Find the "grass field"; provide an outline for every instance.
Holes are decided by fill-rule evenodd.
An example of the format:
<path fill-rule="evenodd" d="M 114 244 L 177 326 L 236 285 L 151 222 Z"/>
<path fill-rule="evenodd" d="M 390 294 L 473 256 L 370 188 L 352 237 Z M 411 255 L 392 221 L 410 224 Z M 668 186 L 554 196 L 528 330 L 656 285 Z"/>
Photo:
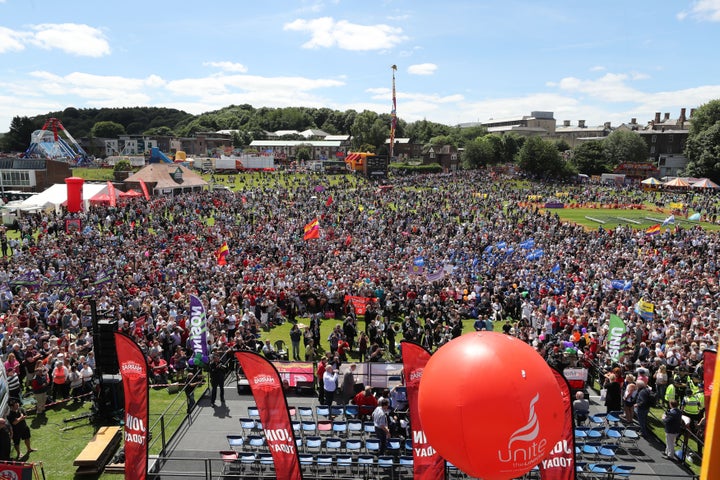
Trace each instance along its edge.
<path fill-rule="evenodd" d="M 667 213 L 650 210 L 593 209 L 574 209 L 566 208 L 564 209 L 550 209 L 550 213 L 557 213 L 563 221 L 579 224 L 591 229 L 596 229 L 600 227 L 607 229 L 613 229 L 619 225 L 628 226 L 634 229 L 645 229 L 662 222 L 670 215 Z M 675 216 L 675 223 L 684 228 L 689 228 L 698 225 L 708 231 L 720 231 L 720 226 L 707 222 L 689 221 Z M 662 232 L 674 228 L 674 224 L 662 228 Z"/>

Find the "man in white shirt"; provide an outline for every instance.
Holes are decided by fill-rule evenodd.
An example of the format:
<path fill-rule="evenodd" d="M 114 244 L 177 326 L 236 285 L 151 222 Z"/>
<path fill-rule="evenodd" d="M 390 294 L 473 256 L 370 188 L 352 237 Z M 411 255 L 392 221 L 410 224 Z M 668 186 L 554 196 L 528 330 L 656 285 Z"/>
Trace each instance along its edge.
<path fill-rule="evenodd" d="M 332 405 L 336 390 L 337 390 L 338 378 L 338 374 L 334 370 L 333 365 L 328 364 L 323 375 L 323 385 L 325 396 L 325 405 Z"/>

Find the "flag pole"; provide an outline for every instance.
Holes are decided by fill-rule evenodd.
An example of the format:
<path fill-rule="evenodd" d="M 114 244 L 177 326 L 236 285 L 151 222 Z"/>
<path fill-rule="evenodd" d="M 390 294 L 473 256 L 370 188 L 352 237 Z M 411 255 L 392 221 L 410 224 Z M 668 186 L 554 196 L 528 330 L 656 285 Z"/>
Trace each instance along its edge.
<path fill-rule="evenodd" d="M 391 115 L 390 138 L 389 153 L 389 157 L 388 161 L 391 162 L 394 156 L 394 148 L 395 134 L 397 122 L 396 103 L 395 71 L 397 70 L 397 66 L 394 63 L 391 67 L 392 71 L 392 106 Z"/>

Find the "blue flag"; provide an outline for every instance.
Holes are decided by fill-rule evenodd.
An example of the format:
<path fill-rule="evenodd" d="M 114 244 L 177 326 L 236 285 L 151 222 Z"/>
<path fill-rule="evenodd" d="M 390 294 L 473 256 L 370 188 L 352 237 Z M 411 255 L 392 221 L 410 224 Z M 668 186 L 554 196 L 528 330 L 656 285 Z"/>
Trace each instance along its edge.
<path fill-rule="evenodd" d="M 558 263 L 554 265 L 551 270 L 552 273 L 558 273 L 560 271 L 560 267 L 559 263 Z"/>
<path fill-rule="evenodd" d="M 528 250 L 534 247 L 535 243 L 534 239 L 531 238 L 524 241 L 519 244 L 520 248 L 522 248 Z"/>
<path fill-rule="evenodd" d="M 630 280 L 612 280 L 611 283 L 612 288 L 618 290 L 630 290 L 632 287 L 632 281 Z"/>

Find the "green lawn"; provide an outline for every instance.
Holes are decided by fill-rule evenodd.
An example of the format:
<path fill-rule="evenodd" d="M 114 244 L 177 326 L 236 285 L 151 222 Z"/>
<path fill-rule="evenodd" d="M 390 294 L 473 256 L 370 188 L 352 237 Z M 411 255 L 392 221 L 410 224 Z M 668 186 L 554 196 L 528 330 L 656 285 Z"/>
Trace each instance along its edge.
<path fill-rule="evenodd" d="M 28 420 L 32 430 L 32 447 L 39 450 L 23 460 L 42 463 L 45 471 L 45 479 L 73 479 L 76 469 L 73 465 L 74 460 L 87 444 L 101 425 L 95 423 L 89 418 L 78 418 L 90 412 L 90 402 L 74 404 L 70 403 L 63 406 L 55 406 L 47 410 L 45 418 L 31 415 Z M 170 429 L 177 429 L 184 416 L 186 406 L 184 394 L 169 394 L 167 389 L 156 390 L 150 389 L 150 423 L 153 436 L 150 454 L 158 453 L 159 447 L 160 430 L 156 423 L 162 413 L 166 412 L 166 427 Z M 82 476 L 91 479 L 118 480 L 123 476 L 107 473 L 100 476 Z M 177 401 L 167 413 L 168 408 L 176 397 Z M 196 392 L 196 399 L 203 390 L 199 388 Z M 20 450 L 25 453 L 24 444 Z"/>
<path fill-rule="evenodd" d="M 611 229 L 621 225 L 627 225 L 635 229 L 644 229 L 663 222 L 670 214 L 648 210 L 595 209 L 579 209 L 566 208 L 564 209 L 548 209 L 552 213 L 557 213 L 562 220 L 579 224 L 591 229 L 595 229 L 601 226 L 606 229 Z M 688 221 L 676 216 L 676 224 L 687 229 L 698 224 L 708 231 L 720 231 L 720 226 L 706 222 Z M 672 229 L 674 225 L 670 225 L 661 228 L 663 232 L 667 229 Z"/>

